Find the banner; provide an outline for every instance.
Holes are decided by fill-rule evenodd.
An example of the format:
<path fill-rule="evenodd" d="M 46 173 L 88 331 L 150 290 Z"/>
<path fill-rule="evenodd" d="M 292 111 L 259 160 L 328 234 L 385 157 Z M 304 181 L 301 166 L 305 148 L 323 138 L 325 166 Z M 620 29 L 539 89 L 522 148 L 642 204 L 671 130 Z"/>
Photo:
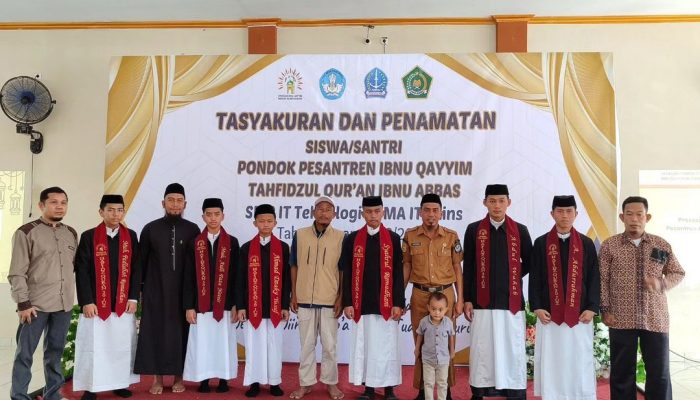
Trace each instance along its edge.
<path fill-rule="evenodd" d="M 400 235 L 420 224 L 419 201 L 424 193 L 440 194 L 444 209 L 442 225 L 463 234 L 468 224 L 485 216 L 484 189 L 488 183 L 508 183 L 512 201 L 508 215 L 527 226 L 533 239 L 551 229 L 551 196 L 570 193 L 581 199 L 576 227 L 581 233 L 606 231 L 608 222 L 597 223 L 588 215 L 607 216 L 607 201 L 599 201 L 599 208 L 589 201 L 598 189 L 581 172 L 586 166 L 577 165 L 581 155 L 571 143 L 560 141 L 562 130 L 580 121 L 566 121 L 566 109 L 555 112 L 550 108 L 485 89 L 482 80 L 476 82 L 438 55 L 287 55 L 261 61 L 260 56 L 239 56 L 237 61 L 248 66 L 228 81 L 230 88 L 212 93 L 217 77 L 226 74 L 224 68 L 208 66 L 206 79 L 200 73 L 197 81 L 187 81 L 187 73 L 198 65 L 187 58 L 188 69 L 176 67 L 167 90 L 171 90 L 162 120 L 150 119 L 146 126 L 159 122 L 155 132 L 143 134 L 142 145 L 129 164 L 138 165 L 130 171 L 125 162 L 121 174 L 132 178 L 124 185 L 113 163 L 123 159 L 107 156 L 106 188 L 129 192 L 137 181 L 126 220 L 135 231 L 164 213 L 161 206 L 163 189 L 170 182 L 181 182 L 186 188 L 188 205 L 185 217 L 203 226 L 200 209 L 203 198 L 222 197 L 226 216 L 223 226 L 242 243 L 257 232 L 252 224 L 253 208 L 267 202 L 277 207 L 278 223 L 274 234 L 290 245 L 295 231 L 312 223 L 313 200 L 320 195 L 331 196 L 337 204 L 335 227 L 348 232 L 362 228 L 361 199 L 367 195 L 382 195 L 385 207 L 384 225 Z M 286 326 L 284 361 L 298 361 L 299 343 L 295 317 Z M 400 321 L 403 364 L 414 363 L 409 313 Z M 339 319 L 338 361 L 346 363 L 350 352 L 350 321 Z M 120 76 L 135 61 L 124 56 L 110 94 L 110 112 L 118 103 Z M 469 327 L 462 316 L 458 319 L 457 351 L 469 347 Z M 108 150 L 128 128 L 127 123 L 108 135 Z M 173 93 L 188 84 L 188 96 Z M 611 157 L 614 166 L 614 131 Z M 574 148 L 573 156 L 563 148 Z"/>

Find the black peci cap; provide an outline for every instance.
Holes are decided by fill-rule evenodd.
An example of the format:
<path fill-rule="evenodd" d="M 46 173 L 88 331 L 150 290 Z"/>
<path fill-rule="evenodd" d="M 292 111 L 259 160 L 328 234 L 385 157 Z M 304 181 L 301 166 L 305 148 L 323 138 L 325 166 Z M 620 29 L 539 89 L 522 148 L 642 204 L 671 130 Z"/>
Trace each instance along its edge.
<path fill-rule="evenodd" d="M 383 206 L 383 202 L 381 196 L 367 196 L 362 199 L 362 207 L 370 207 Z"/>
<path fill-rule="evenodd" d="M 428 193 L 423 196 L 420 203 L 421 207 L 424 203 L 436 203 L 441 205 L 442 207 L 441 199 L 439 195 L 431 193 Z"/>
<path fill-rule="evenodd" d="M 254 211 L 254 217 L 256 217 L 261 214 L 272 214 L 276 219 L 275 207 L 269 204 L 261 204 L 256 207 Z"/>
<path fill-rule="evenodd" d="M 485 193 L 485 197 L 488 197 L 490 195 L 504 195 L 508 196 L 509 194 L 508 188 L 507 185 L 503 184 L 491 184 L 486 186 Z"/>
<path fill-rule="evenodd" d="M 123 195 L 113 194 L 104 194 L 101 199 L 100 204 L 100 209 L 104 208 L 106 204 L 119 204 L 124 205 Z"/>
<path fill-rule="evenodd" d="M 169 194 L 180 194 L 184 196 L 185 196 L 185 190 L 184 188 L 181 184 L 177 183 L 172 183 L 167 186 L 165 190 L 164 197 L 165 197 Z"/>
<path fill-rule="evenodd" d="M 203 211 L 208 208 L 220 208 L 223 212 L 224 208 L 223 203 L 221 199 L 219 198 L 206 198 L 203 202 L 202 207 L 202 211 Z"/>
<path fill-rule="evenodd" d="M 575 198 L 573 195 L 562 195 L 558 196 L 554 196 L 553 198 L 552 205 L 552 210 L 553 210 L 558 207 L 572 207 L 576 208 L 577 206 Z"/>

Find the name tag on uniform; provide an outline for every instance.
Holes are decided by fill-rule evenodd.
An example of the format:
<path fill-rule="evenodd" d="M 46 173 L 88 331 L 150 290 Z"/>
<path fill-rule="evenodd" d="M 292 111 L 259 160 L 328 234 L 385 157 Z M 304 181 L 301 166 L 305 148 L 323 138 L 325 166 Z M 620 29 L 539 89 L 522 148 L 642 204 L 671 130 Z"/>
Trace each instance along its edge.
<path fill-rule="evenodd" d="M 417 247 L 421 246 L 421 242 L 414 242 L 412 243 L 411 244 L 412 247 Z"/>

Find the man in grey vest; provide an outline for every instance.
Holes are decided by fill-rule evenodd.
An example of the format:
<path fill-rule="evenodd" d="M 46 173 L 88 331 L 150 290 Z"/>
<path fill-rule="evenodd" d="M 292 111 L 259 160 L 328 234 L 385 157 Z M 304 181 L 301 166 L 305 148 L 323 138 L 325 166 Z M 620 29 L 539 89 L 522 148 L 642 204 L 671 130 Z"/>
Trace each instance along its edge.
<path fill-rule="evenodd" d="M 293 237 L 290 259 L 292 284 L 291 298 L 291 310 L 297 313 L 301 346 L 299 372 L 300 388 L 290 394 L 290 398 L 299 399 L 311 392 L 313 386 L 316 382 L 316 370 L 315 347 L 319 336 L 322 344 L 321 382 L 327 385 L 329 396 L 334 400 L 340 400 L 345 395 L 337 388 L 338 378 L 336 347 L 338 325 L 337 320 L 342 311 L 341 300 L 341 276 L 339 263 L 344 233 L 329 226 L 335 215 L 335 205 L 329 197 L 321 196 L 315 202 L 313 225 L 298 230 Z"/>

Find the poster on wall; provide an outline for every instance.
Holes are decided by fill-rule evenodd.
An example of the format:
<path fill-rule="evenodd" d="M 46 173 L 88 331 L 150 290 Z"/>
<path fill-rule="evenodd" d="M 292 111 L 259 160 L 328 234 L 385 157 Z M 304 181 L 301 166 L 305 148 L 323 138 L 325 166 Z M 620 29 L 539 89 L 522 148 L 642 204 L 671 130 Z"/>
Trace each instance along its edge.
<path fill-rule="evenodd" d="M 25 196 L 25 171 L 20 171 L 0 170 L 0 283 L 6 283 L 7 282 L 12 252 L 12 237 L 17 228 L 23 225 Z"/>
<path fill-rule="evenodd" d="M 700 356 L 700 351 L 697 345 L 697 333 L 700 329 L 700 320 L 696 317 L 695 306 L 700 300 L 700 273 L 696 265 L 695 249 L 700 238 L 700 213 L 694 208 L 688 209 L 687 204 L 696 204 L 700 199 L 700 170 L 640 170 L 639 175 L 639 193 L 648 200 L 651 217 L 644 231 L 661 236 L 671 244 L 673 253 L 685 271 L 685 275 L 681 283 L 667 292 L 667 299 L 670 316 L 670 349 L 683 357 L 697 360 Z"/>
<path fill-rule="evenodd" d="M 295 231 L 312 223 L 313 201 L 319 196 L 332 196 L 336 205 L 335 227 L 348 232 L 362 228 L 361 197 L 380 194 L 385 204 L 384 226 L 402 236 L 410 228 L 421 224 L 418 205 L 424 193 L 440 194 L 444 208 L 441 225 L 457 231 L 461 238 L 468 224 L 485 216 L 484 187 L 491 183 L 507 183 L 512 201 L 508 214 L 528 227 L 533 239 L 551 229 L 551 196 L 571 193 L 580 200 L 576 228 L 600 239 L 607 237 L 611 225 L 608 207 L 615 208 L 615 154 L 614 99 L 581 99 L 590 93 L 576 93 L 579 84 L 612 86 L 605 69 L 605 55 L 539 54 L 511 56 L 512 66 L 503 55 L 341 55 L 120 57 L 112 74 L 107 141 L 106 191 L 126 194 L 128 205 L 127 223 L 136 231 L 163 214 L 161 203 L 164 187 L 178 181 L 186 188 L 188 205 L 184 216 L 204 227 L 200 206 L 205 197 L 221 197 L 225 205 L 225 229 L 244 243 L 257 233 L 252 222 L 254 206 L 270 202 L 277 210 L 276 236 L 290 245 Z M 286 326 L 283 361 L 299 361 L 298 323 L 294 314 Z M 400 322 L 403 364 L 414 363 L 409 310 Z M 350 351 L 350 320 L 339 318 L 338 361 L 347 362 Z M 469 342 L 469 324 L 461 315 L 457 320 L 457 350 L 465 363 Z M 598 66 L 593 78 L 571 83 L 571 76 L 584 63 Z M 559 64 L 557 79 L 546 69 Z M 587 114 L 596 118 L 576 118 Z M 410 299 L 411 285 L 405 293 Z"/>

